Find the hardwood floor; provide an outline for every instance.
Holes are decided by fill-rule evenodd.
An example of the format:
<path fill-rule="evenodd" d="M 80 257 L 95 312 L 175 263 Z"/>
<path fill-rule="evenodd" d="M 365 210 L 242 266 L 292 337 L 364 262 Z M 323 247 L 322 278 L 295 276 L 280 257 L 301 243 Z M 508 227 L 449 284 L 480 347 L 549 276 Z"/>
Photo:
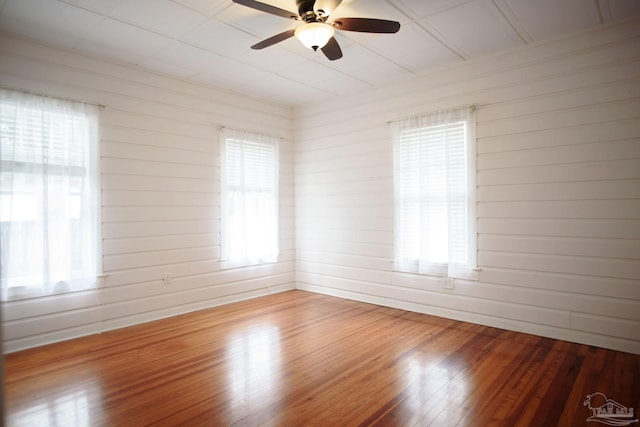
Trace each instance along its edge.
<path fill-rule="evenodd" d="M 605 425 L 586 421 L 594 412 L 583 404 L 588 395 L 598 392 L 630 409 L 640 412 L 640 356 L 350 301 L 301 291 L 291 291 L 13 354 L 5 356 L 5 394 L 8 426 L 87 426 L 198 425 L 339 426 L 346 425 L 487 426 L 491 425 L 570 426 Z M 592 396 L 592 408 L 601 404 L 602 395 Z"/>

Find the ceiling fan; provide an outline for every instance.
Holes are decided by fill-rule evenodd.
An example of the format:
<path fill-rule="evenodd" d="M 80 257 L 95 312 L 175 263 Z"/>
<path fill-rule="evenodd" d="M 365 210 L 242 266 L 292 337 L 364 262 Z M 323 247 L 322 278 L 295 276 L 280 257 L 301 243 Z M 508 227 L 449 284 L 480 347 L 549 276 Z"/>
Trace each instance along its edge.
<path fill-rule="evenodd" d="M 399 31 L 401 25 L 395 21 L 367 18 L 339 18 L 331 22 L 327 22 L 330 15 L 340 4 L 343 0 L 296 0 L 297 14 L 271 5 L 254 0 L 233 0 L 233 2 L 261 11 L 286 18 L 305 22 L 296 29 L 288 30 L 264 40 L 252 46 L 251 49 L 262 49 L 295 36 L 307 47 L 314 50 L 320 49 L 329 60 L 337 60 L 343 56 L 341 49 L 334 36 L 334 30 L 339 30 L 372 33 L 395 33 Z"/>

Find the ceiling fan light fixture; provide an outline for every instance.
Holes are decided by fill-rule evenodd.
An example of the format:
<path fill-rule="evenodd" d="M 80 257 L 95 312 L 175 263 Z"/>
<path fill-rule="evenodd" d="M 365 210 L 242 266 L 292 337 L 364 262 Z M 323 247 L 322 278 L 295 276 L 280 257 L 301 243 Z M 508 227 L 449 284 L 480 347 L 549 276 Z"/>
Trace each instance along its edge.
<path fill-rule="evenodd" d="M 323 48 L 334 35 L 335 32 L 333 26 L 320 22 L 310 22 L 302 25 L 296 29 L 294 34 L 301 42 L 305 46 L 315 51 L 319 48 Z"/>

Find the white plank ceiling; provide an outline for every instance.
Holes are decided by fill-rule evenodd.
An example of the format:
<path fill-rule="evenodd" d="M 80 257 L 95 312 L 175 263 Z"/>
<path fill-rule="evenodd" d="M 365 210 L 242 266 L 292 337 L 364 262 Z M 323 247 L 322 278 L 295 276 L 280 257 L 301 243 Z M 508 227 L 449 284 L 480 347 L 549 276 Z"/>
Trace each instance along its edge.
<path fill-rule="evenodd" d="M 298 105 L 381 86 L 485 56 L 577 32 L 586 31 L 606 24 L 640 15 L 640 0 L 344 0 L 331 17 L 364 17 L 397 20 L 403 25 L 397 34 L 369 34 L 341 31 L 336 36 L 345 55 L 341 60 L 329 61 L 322 53 L 306 49 L 297 39 L 292 38 L 263 50 L 253 50 L 249 47 L 261 40 L 296 26 L 298 22 L 260 12 L 234 3 L 230 0 L 0 0 L 0 31 L 59 47 L 68 48 L 228 90 L 289 105 Z M 295 0 L 264 0 L 268 4 L 296 12 Z"/>

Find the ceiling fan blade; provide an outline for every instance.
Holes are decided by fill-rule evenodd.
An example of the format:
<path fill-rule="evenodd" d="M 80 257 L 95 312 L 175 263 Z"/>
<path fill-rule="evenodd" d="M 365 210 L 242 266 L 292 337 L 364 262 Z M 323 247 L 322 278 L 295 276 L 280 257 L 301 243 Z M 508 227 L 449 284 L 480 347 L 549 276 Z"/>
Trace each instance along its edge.
<path fill-rule="evenodd" d="M 314 6 L 314 10 L 318 15 L 321 10 L 322 12 L 322 16 L 327 17 L 336 10 L 337 7 L 341 4 L 342 0 L 316 0 Z"/>
<path fill-rule="evenodd" d="M 265 48 L 294 36 L 295 29 L 292 29 L 278 34 L 262 41 L 250 47 L 256 51 L 257 50 Z"/>
<path fill-rule="evenodd" d="M 233 2 L 244 6 L 275 15 L 290 19 L 298 19 L 298 15 L 292 12 L 287 11 L 274 6 L 257 1 L 253 0 L 233 0 Z"/>
<path fill-rule="evenodd" d="M 336 29 L 349 31 L 373 33 L 395 33 L 399 31 L 401 24 L 395 21 L 367 18 L 340 18 L 335 21 L 332 24 Z"/>
<path fill-rule="evenodd" d="M 331 37 L 328 42 L 321 50 L 329 60 L 336 60 L 342 58 L 343 55 L 340 47 L 335 37 Z"/>

